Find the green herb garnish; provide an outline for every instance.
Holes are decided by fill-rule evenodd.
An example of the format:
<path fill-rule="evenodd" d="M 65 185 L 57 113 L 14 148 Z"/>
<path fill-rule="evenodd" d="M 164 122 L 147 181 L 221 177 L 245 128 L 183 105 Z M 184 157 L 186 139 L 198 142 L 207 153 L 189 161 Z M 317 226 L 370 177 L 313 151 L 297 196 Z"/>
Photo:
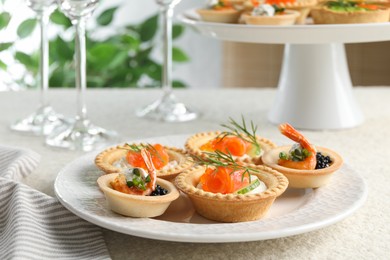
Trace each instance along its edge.
<path fill-rule="evenodd" d="M 206 156 L 202 157 L 193 155 L 192 156 L 199 165 L 209 166 L 220 167 L 225 167 L 233 169 L 233 172 L 239 170 L 244 170 L 241 177 L 242 182 L 246 174 L 249 178 L 249 182 L 251 182 L 251 172 L 260 172 L 256 169 L 251 167 L 238 164 L 230 153 L 224 153 L 217 150 L 218 151 L 212 152 L 206 152 L 202 153 Z"/>
<path fill-rule="evenodd" d="M 250 122 L 250 126 L 251 128 L 249 131 L 246 122 L 243 116 L 242 115 L 242 120 L 241 125 L 235 121 L 235 120 L 229 117 L 229 121 L 230 125 L 222 124 L 221 125 L 221 126 L 226 128 L 230 130 L 231 131 L 225 131 L 223 132 L 218 136 L 222 139 L 227 136 L 235 136 L 245 141 L 250 143 L 255 147 L 257 156 L 261 151 L 261 148 L 256 136 L 257 126 L 254 125 L 253 121 Z"/>
<path fill-rule="evenodd" d="M 294 147 L 290 150 L 288 154 L 285 152 L 280 152 L 279 154 L 279 158 L 283 160 L 289 160 L 298 162 L 299 161 L 303 161 L 312 154 L 307 149 L 299 147 Z"/>

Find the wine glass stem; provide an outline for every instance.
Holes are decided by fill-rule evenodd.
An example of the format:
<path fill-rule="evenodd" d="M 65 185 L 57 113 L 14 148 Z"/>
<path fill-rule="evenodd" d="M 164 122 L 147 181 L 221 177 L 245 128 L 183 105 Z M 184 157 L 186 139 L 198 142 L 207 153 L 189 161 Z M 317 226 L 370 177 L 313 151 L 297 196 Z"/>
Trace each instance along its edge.
<path fill-rule="evenodd" d="M 41 38 L 40 47 L 40 54 L 39 77 L 39 84 L 41 96 L 41 106 L 45 107 L 48 105 L 47 92 L 48 92 L 49 70 L 49 44 L 47 34 L 47 27 L 49 20 L 50 12 L 43 11 L 38 14 L 38 18 L 40 26 L 40 34 Z"/>
<path fill-rule="evenodd" d="M 75 45 L 76 72 L 76 78 L 77 100 L 77 120 L 83 120 L 81 121 L 87 120 L 87 109 L 85 103 L 86 79 L 86 54 L 85 31 L 85 18 L 79 18 L 79 19 L 72 20 L 76 30 Z"/>
<path fill-rule="evenodd" d="M 163 29 L 163 67 L 162 84 L 162 88 L 166 96 L 171 94 L 172 90 L 172 26 L 173 8 L 170 6 L 162 6 Z"/>

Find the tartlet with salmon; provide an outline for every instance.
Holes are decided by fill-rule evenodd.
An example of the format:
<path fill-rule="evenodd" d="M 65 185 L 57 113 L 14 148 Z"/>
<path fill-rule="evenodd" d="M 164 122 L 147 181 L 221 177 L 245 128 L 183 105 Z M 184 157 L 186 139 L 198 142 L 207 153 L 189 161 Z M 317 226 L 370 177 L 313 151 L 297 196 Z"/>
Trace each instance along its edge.
<path fill-rule="evenodd" d="M 171 180 L 177 176 L 181 172 L 189 168 L 193 165 L 193 161 L 186 152 L 185 150 L 173 147 L 165 146 L 158 144 L 131 143 L 133 144 L 126 143 L 126 144 L 113 147 L 107 149 L 98 154 L 95 159 L 95 165 L 106 173 L 116 173 L 121 172 L 125 169 L 129 168 L 140 167 L 146 169 L 145 164 L 141 156 L 141 152 L 142 148 L 146 148 L 151 154 L 154 165 L 157 171 L 157 176 L 167 180 Z"/>
<path fill-rule="evenodd" d="M 264 153 L 262 157 L 262 160 L 264 164 L 284 174 L 289 179 L 289 187 L 294 188 L 317 188 L 325 185 L 330 181 L 331 177 L 343 164 L 343 158 L 337 153 L 330 149 L 313 145 L 299 132 L 290 125 L 288 124 L 281 124 L 279 128 L 282 134 L 296 142 L 294 145 L 284 146 L 277 147 Z"/>
<path fill-rule="evenodd" d="M 175 180 L 176 187 L 188 196 L 198 214 L 208 219 L 220 222 L 240 222 L 257 220 L 265 216 L 275 200 L 279 196 L 285 191 L 288 185 L 288 180 L 283 174 L 262 165 L 257 165 L 245 166 L 238 163 L 229 155 L 219 152 L 207 155 L 210 157 L 200 159 L 201 165 L 192 168 L 180 174 Z"/>
<path fill-rule="evenodd" d="M 209 22 L 224 23 L 237 23 L 242 12 L 241 10 L 237 10 L 233 5 L 238 4 L 245 1 L 239 1 L 237 0 L 234 2 L 226 0 L 213 0 L 208 3 L 207 7 L 203 8 L 197 10 L 197 12 L 203 21 Z"/>
<path fill-rule="evenodd" d="M 230 118 L 229 125 L 223 124 L 221 126 L 227 129 L 224 131 L 219 131 L 201 132 L 189 137 L 185 144 L 185 149 L 189 154 L 200 157 L 204 157 L 207 153 L 212 152 L 219 151 L 227 154 L 231 154 L 236 160 L 245 163 L 262 164 L 261 157 L 264 152 L 276 147 L 276 145 L 270 140 L 257 135 L 257 127 L 251 122 L 249 127 L 243 117 L 241 124 Z"/>

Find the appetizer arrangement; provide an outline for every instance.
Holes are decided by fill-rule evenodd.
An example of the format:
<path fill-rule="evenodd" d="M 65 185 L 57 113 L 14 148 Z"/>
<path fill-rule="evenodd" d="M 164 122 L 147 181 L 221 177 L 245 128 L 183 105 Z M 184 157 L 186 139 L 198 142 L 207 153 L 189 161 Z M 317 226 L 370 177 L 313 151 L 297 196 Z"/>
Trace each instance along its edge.
<path fill-rule="evenodd" d="M 95 163 L 98 167 L 106 173 L 117 173 L 130 167 L 140 167 L 146 169 L 145 162 L 144 164 L 140 151 L 141 153 L 142 148 L 146 148 L 151 154 L 155 167 L 157 170 L 157 176 L 164 179 L 169 180 L 173 178 L 186 169 L 192 166 L 193 163 L 191 159 L 183 149 L 165 146 L 158 144 L 141 144 L 127 144 L 121 145 L 107 149 L 97 155 Z"/>
<path fill-rule="evenodd" d="M 207 7 L 196 10 L 203 21 L 225 23 L 242 23 L 254 25 L 282 25 L 305 24 L 308 16 L 312 16 L 314 24 L 334 24 L 357 23 L 368 23 L 389 22 L 390 18 L 390 12 L 389 3 L 386 1 L 341 0 L 324 1 L 314 0 L 210 0 Z"/>
<path fill-rule="evenodd" d="M 277 146 L 271 141 L 256 134 L 258 128 L 251 121 L 250 126 L 250 130 L 244 118 L 242 118 L 241 124 L 230 118 L 229 124 L 222 124 L 221 126 L 227 130 L 223 131 L 205 132 L 195 134 L 188 138 L 185 144 L 185 149 L 192 155 L 201 157 L 208 152 L 220 151 L 226 153 L 230 153 L 237 161 L 241 161 L 245 163 L 261 164 L 261 155 L 266 151 Z"/>
<path fill-rule="evenodd" d="M 304 136 L 288 124 L 282 124 L 279 127 L 281 133 L 297 143 L 291 146 L 281 146 L 268 151 L 261 157 L 264 164 L 284 174 L 289 180 L 289 187 L 296 188 L 317 188 L 328 183 L 332 174 L 342 166 L 344 160 L 337 153 L 329 149 L 312 145 Z"/>
<path fill-rule="evenodd" d="M 162 215 L 168 207 L 170 203 L 179 197 L 179 193 L 173 184 L 165 180 L 157 178 L 157 174 L 151 154 L 144 147 L 141 151 L 142 163 L 145 164 L 147 171 L 142 168 L 132 168 L 120 173 L 113 173 L 104 175 L 98 178 L 97 182 L 99 187 L 104 193 L 107 200 L 108 204 L 112 211 L 126 216 L 135 217 L 154 217 Z"/>
<path fill-rule="evenodd" d="M 111 210 L 123 215 L 133 217 L 153 217 L 162 215 L 173 201 L 180 197 L 180 192 L 189 198 L 196 212 L 205 218 L 220 222 L 241 222 L 258 220 L 265 216 L 275 200 L 289 188 L 318 188 L 328 183 L 332 174 L 342 166 L 343 160 L 340 155 L 329 149 L 313 145 L 300 133 L 288 124 L 280 124 L 279 129 L 282 134 L 297 143 L 289 146 L 277 146 L 269 140 L 260 137 L 256 134 L 257 128 L 253 123 L 247 124 L 242 116 L 240 124 L 231 118 L 228 125 L 222 124 L 226 131 L 198 133 L 188 138 L 185 144 L 186 151 L 177 148 L 167 147 L 160 144 L 128 144 L 108 149 L 97 155 L 95 162 L 98 167 L 105 172 L 97 181 L 99 187 L 104 194 Z M 169 169 L 176 169 L 175 173 L 167 178 Z M 168 181 L 157 177 L 170 179 Z M 191 158 L 185 153 L 191 154 Z"/>

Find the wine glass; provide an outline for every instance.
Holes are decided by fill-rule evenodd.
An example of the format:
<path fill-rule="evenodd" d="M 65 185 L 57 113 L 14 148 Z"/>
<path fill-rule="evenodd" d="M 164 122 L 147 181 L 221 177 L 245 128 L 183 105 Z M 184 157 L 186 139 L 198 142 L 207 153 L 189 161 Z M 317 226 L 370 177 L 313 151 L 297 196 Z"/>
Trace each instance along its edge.
<path fill-rule="evenodd" d="M 38 83 L 40 90 L 40 105 L 36 111 L 25 118 L 17 121 L 9 127 L 13 130 L 20 132 L 31 133 L 39 135 L 47 135 L 52 132 L 54 128 L 63 125 L 68 124 L 67 120 L 64 119 L 63 116 L 55 112 L 53 108 L 50 106 L 47 98 L 49 73 L 49 53 L 47 33 L 47 27 L 50 15 L 56 7 L 55 0 L 26 0 L 27 5 L 37 14 L 37 19 L 39 20 L 40 28 L 40 59 Z"/>
<path fill-rule="evenodd" d="M 76 30 L 75 43 L 76 77 L 77 101 L 77 115 L 73 123 L 69 126 L 56 128 L 46 139 L 46 144 L 50 146 L 65 148 L 73 150 L 91 151 L 97 148 L 105 146 L 114 141 L 117 137 L 115 132 L 106 130 L 91 123 L 87 116 L 87 110 L 85 102 L 86 80 L 86 58 L 85 27 L 86 21 L 92 14 L 99 2 L 99 0 L 57 0 L 61 10 L 71 21 Z"/>
<path fill-rule="evenodd" d="M 188 108 L 182 103 L 178 102 L 172 92 L 172 20 L 174 8 L 181 0 L 155 0 L 158 5 L 160 6 L 163 23 L 163 67 L 162 84 L 163 96 L 159 99 L 151 104 L 135 112 L 137 116 L 161 120 L 171 122 L 182 122 L 192 120 L 197 118 L 197 114 Z"/>

